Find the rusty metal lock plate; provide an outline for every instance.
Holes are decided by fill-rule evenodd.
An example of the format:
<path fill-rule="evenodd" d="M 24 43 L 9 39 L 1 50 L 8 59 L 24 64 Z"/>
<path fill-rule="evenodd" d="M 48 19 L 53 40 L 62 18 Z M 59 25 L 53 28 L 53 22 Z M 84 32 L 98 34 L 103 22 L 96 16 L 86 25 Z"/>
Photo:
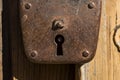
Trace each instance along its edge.
<path fill-rule="evenodd" d="M 101 6 L 101 0 L 20 0 L 20 12 L 21 26 L 22 30 L 24 47 L 25 49 L 25 53 L 30 61 L 37 63 L 64 64 L 69 64 L 67 63 L 76 64 L 81 64 L 89 61 L 94 57 L 97 45 L 99 29 L 100 24 Z"/>

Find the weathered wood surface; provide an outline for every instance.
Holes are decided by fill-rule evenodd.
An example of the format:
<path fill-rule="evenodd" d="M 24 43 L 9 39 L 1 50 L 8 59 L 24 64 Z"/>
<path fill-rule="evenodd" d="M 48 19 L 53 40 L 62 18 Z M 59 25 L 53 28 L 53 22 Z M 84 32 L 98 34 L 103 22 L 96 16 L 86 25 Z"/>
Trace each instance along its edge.
<path fill-rule="evenodd" d="M 120 0 L 103 0 L 102 13 L 101 25 L 99 39 L 98 46 L 95 58 L 89 63 L 81 67 L 81 80 L 119 80 L 120 74 L 120 52 L 118 52 L 116 46 L 114 45 L 113 38 L 113 34 L 116 27 L 120 25 Z M 74 76 L 74 69 L 75 65 L 72 65 L 71 68 L 68 64 L 67 66 L 63 65 L 59 66 L 60 65 L 43 65 L 33 64 L 29 62 L 25 59 L 25 55 L 21 52 L 24 50 L 21 50 L 20 46 L 22 46 L 21 41 L 22 40 L 17 40 L 19 41 L 12 41 L 14 48 L 10 49 L 13 51 L 12 58 L 12 64 L 13 76 L 14 80 L 37 80 L 41 79 L 46 80 L 71 80 L 67 78 L 75 77 Z M 19 38 L 18 34 L 20 35 L 19 29 L 15 27 L 12 27 L 12 32 L 10 33 L 14 35 L 13 37 L 12 35 L 12 40 L 15 40 Z M 12 0 L 11 3 L 11 8 L 15 7 L 15 5 L 12 5 L 12 2 L 16 3 L 16 0 Z M 0 73 L 2 74 L 1 69 L 2 71 L 2 67 L 0 65 Z M 13 19 L 12 23 L 15 22 L 17 23 L 17 21 Z M 15 26 L 17 24 L 10 24 L 11 26 Z M 2 80 L 2 75 L 0 75 L 0 80 Z M 0 64 L 2 64 L 1 62 L 2 56 L 0 59 Z M 0 53 L 2 48 L 0 46 Z M 0 39 L 0 45 L 1 43 L 1 37 Z M 69 73 L 70 69 L 72 71 Z M 51 75 L 55 75 L 51 77 L 50 77 Z M 78 70 L 78 67 L 75 69 Z M 14 15 L 11 16 L 14 17 Z M 1 31 L 1 26 L 0 29 Z M 17 33 L 16 35 L 14 34 Z M 14 45 L 17 44 L 19 45 Z M 10 14 L 12 14 L 11 12 Z M 1 36 L 1 32 L 0 34 Z M 1 52 L 0 54 L 1 56 Z M 47 75 L 44 75 L 45 74 Z"/>
<path fill-rule="evenodd" d="M 100 31 L 99 40 L 98 46 L 95 58 L 91 62 L 85 65 L 81 68 L 82 70 L 82 80 L 120 80 L 120 52 L 118 52 L 116 46 L 114 45 L 113 38 L 113 34 L 116 28 L 116 27 L 120 25 L 120 0 L 101 0 L 103 1 L 102 14 L 101 27 Z M 120 34 L 118 34 L 119 35 L 120 37 Z"/>

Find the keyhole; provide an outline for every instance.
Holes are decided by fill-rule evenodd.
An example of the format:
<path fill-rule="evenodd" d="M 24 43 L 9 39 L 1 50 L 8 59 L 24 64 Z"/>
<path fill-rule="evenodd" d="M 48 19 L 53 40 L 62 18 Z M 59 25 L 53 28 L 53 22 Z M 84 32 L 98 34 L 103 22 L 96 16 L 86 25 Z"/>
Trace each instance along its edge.
<path fill-rule="evenodd" d="M 62 45 L 64 42 L 64 37 L 62 35 L 58 35 L 55 37 L 55 41 L 57 45 L 57 56 L 62 56 L 63 54 L 63 50 Z"/>

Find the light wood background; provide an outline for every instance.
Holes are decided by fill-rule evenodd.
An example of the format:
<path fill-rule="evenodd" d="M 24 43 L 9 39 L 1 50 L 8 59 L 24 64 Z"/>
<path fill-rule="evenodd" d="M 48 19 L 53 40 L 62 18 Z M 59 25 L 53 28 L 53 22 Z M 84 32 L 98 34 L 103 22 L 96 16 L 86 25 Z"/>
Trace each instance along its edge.
<path fill-rule="evenodd" d="M 102 6 L 102 11 L 101 24 L 99 37 L 98 46 L 95 58 L 89 63 L 85 64 L 81 69 L 81 80 L 120 80 L 120 52 L 118 52 L 116 46 L 114 45 L 113 38 L 113 34 L 116 27 L 120 25 L 120 0 L 101 0 L 103 1 Z M 18 71 L 19 72 L 15 75 L 17 76 L 13 76 L 14 80 L 18 80 L 18 76 L 20 77 L 19 80 L 28 80 L 27 75 L 27 73 L 23 72 L 22 73 L 19 69 L 20 67 L 16 68 L 18 69 L 15 68 L 19 63 L 17 65 L 13 64 L 13 73 Z M 2 55 L 1 57 L 2 49 L 2 36 L 0 39 L 0 66 L 0 71 L 1 75 L 0 76 L 0 80 L 2 80 Z M 17 58 L 19 58 L 20 54 L 19 56 L 15 55 L 14 55 L 13 63 L 17 63 Z M 32 75 L 34 74 L 30 73 L 29 80 L 33 78 Z M 0 26 L 0 37 L 1 35 L 1 24 Z M 33 64 L 29 64 L 29 66 L 33 67 L 33 68 L 35 67 L 31 65 Z M 25 66 L 21 68 L 25 68 L 26 69 L 28 68 Z M 0 5 L 0 12 L 1 10 L 1 3 Z M 67 68 L 71 69 L 69 67 L 65 67 Z M 33 80 L 37 80 L 37 77 L 36 79 Z M 37 68 L 39 67 L 38 65 Z M 45 67 L 47 66 L 42 66 Z M 119 33 L 118 35 L 120 35 Z M 64 69 L 61 70 L 64 70 L 65 68 Z M 23 70 L 25 69 L 21 69 Z M 52 69 L 52 66 L 51 67 Z M 29 73 L 29 70 L 28 71 Z"/>

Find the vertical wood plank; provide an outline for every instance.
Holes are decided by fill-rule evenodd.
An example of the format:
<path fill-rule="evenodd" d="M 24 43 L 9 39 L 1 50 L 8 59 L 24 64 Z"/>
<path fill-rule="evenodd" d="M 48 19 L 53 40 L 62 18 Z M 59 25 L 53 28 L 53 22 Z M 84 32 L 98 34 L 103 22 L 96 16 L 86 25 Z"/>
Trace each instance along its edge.
<path fill-rule="evenodd" d="M 119 80 L 120 72 L 120 51 L 119 53 L 113 41 L 113 35 L 116 28 L 116 27 L 120 25 L 120 10 L 119 8 L 120 4 L 120 0 L 103 0 L 102 15 L 101 26 L 99 38 L 98 46 L 95 58 L 91 62 L 85 65 L 81 68 L 82 72 L 81 75 L 82 73 L 82 80 Z"/>
<path fill-rule="evenodd" d="M 118 52 L 117 48 L 111 39 L 111 52 L 113 55 L 113 76 L 114 74 L 113 79 L 115 80 L 119 80 L 120 72 L 120 52 Z M 113 13 L 115 14 L 111 14 L 109 13 L 110 16 L 108 17 L 111 17 L 110 23 L 111 27 L 111 38 L 113 38 L 113 34 L 117 26 L 118 27 L 119 26 L 120 27 L 120 0 L 114 0 L 114 4 L 116 4 L 114 12 Z M 119 42 L 120 40 L 120 34 L 117 34 L 118 37 L 119 35 Z M 118 29 L 120 30 L 120 28 Z M 112 2 L 112 4 L 113 4 L 113 3 Z M 113 22 L 113 20 L 114 20 L 114 21 Z"/>
<path fill-rule="evenodd" d="M 108 80 L 108 70 L 107 66 L 108 68 L 107 61 L 107 52 L 108 54 L 107 49 L 107 41 L 108 43 L 107 38 L 108 40 L 107 34 L 108 32 L 107 31 L 106 16 L 106 0 L 102 0 L 102 8 L 101 23 L 100 30 L 99 34 L 98 45 L 95 58 L 89 63 L 85 64 L 87 65 L 82 66 L 81 71 L 82 71 L 81 75 L 82 73 L 82 80 Z"/>
<path fill-rule="evenodd" d="M 120 4 L 120 0 L 103 0 L 102 13 L 101 25 L 99 39 L 98 46 L 95 58 L 89 63 L 81 67 L 81 75 L 82 75 L 81 79 L 84 80 L 119 80 L 120 72 L 120 52 L 118 52 L 116 47 L 113 42 L 113 37 L 114 29 L 118 26 L 120 25 L 120 10 L 119 8 Z M 74 73 L 75 65 L 42 65 L 30 63 L 26 58 L 25 54 L 24 56 L 24 51 L 22 41 L 20 40 L 21 32 L 19 32 L 20 26 L 21 25 L 16 25 L 20 22 L 16 20 L 18 20 L 17 17 L 18 17 L 17 13 L 11 13 L 13 12 L 9 13 L 13 16 L 10 17 L 14 20 L 12 20 L 10 25 L 11 29 L 11 36 L 12 40 L 11 42 L 12 49 L 11 47 L 12 54 L 12 64 L 13 74 L 14 80 L 37 80 L 41 79 L 46 80 L 73 80 L 73 77 L 72 79 Z M 13 5 L 13 4 L 17 3 L 16 0 L 12 0 L 11 7 L 13 7 L 12 11 L 13 9 L 17 10 L 17 8 L 14 8 L 14 7 L 19 4 Z M 78 70 L 76 70 L 76 73 L 80 74 Z M 17 24 L 13 24 L 13 23 L 17 23 Z M 0 66 L 0 70 L 2 69 Z M 1 39 L 0 41 L 2 41 Z M 45 74 L 47 75 L 44 75 Z M 77 78 L 78 80 L 78 77 Z"/>

